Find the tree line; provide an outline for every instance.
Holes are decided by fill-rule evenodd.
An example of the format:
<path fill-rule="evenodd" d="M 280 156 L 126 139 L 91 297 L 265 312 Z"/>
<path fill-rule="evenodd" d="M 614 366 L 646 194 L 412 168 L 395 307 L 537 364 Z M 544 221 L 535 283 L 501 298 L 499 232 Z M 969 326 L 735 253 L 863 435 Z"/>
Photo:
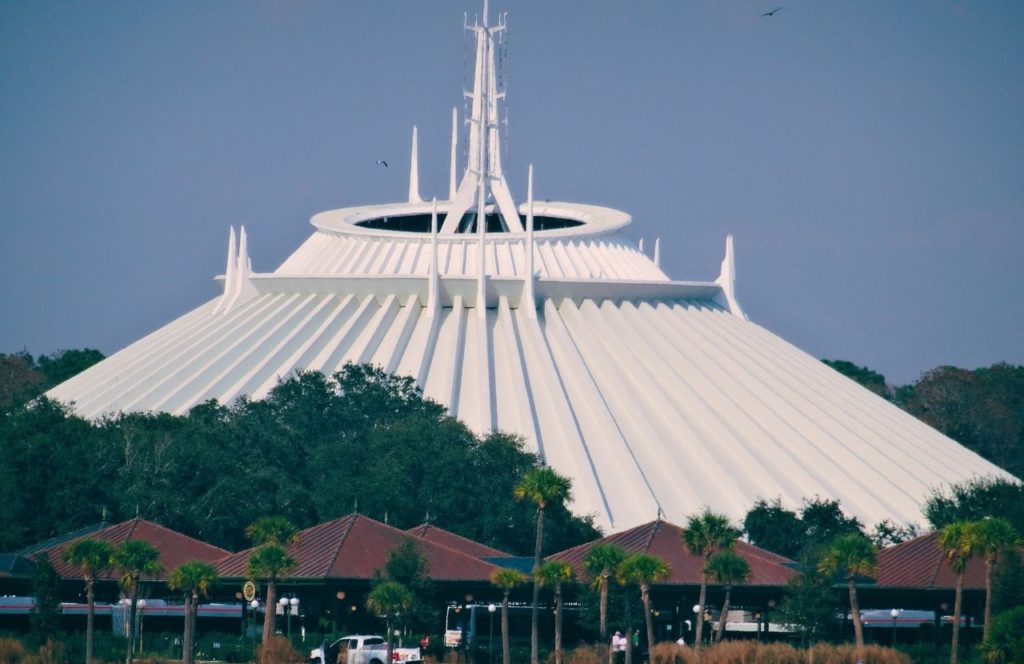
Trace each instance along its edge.
<path fill-rule="evenodd" d="M 508 498 L 525 472 L 542 464 L 519 437 L 500 432 L 478 437 L 437 403 L 423 397 L 411 379 L 393 376 L 370 366 L 349 365 L 330 377 L 316 372 L 299 373 L 280 382 L 264 400 L 241 399 L 229 405 L 208 401 L 179 416 L 162 413 L 128 413 L 89 422 L 74 415 L 66 406 L 41 397 L 6 410 L 0 418 L 0 551 L 9 551 L 92 524 L 140 516 L 232 551 L 249 545 L 245 527 L 264 515 L 277 513 L 302 529 L 355 511 L 404 529 L 427 521 L 510 553 L 532 552 L 533 510 Z M 599 536 L 591 518 L 575 516 L 562 504 L 549 511 L 553 527 L 547 551 L 561 550 Z"/>

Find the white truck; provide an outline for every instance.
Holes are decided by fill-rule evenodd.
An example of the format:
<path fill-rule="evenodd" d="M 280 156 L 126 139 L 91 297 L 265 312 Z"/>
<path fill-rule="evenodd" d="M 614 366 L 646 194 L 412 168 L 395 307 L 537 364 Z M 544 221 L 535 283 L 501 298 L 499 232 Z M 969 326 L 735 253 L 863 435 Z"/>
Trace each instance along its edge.
<path fill-rule="evenodd" d="M 309 664 L 387 664 L 387 647 L 384 638 L 378 635 L 348 635 L 329 643 L 325 641 L 320 647 L 312 650 L 309 655 Z M 410 648 L 392 647 L 392 664 L 419 664 L 423 661 L 420 648 Z"/>

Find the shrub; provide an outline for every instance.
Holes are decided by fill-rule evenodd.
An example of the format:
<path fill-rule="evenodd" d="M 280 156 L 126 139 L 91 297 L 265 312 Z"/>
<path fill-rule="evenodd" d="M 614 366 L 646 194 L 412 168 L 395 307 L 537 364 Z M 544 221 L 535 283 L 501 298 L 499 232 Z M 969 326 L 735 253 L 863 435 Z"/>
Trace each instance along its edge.
<path fill-rule="evenodd" d="M 23 645 L 19 640 L 12 638 L 0 638 L 0 664 L 20 664 L 25 658 L 27 654 Z"/>
<path fill-rule="evenodd" d="M 1024 664 L 1024 606 L 998 614 L 993 620 L 988 640 L 983 643 L 981 647 L 987 661 L 997 664 Z"/>
<path fill-rule="evenodd" d="M 700 664 L 805 664 L 809 661 L 819 664 L 853 664 L 856 660 L 855 648 L 851 645 L 834 646 L 821 644 L 813 647 L 813 653 L 782 643 L 764 644 L 748 641 L 726 641 L 703 650 L 700 659 Z M 652 664 L 694 664 L 698 661 L 697 654 L 692 648 L 663 643 L 656 645 L 652 651 Z M 864 664 L 911 664 L 910 657 L 891 649 L 868 645 L 864 652 Z"/>
<path fill-rule="evenodd" d="M 581 646 L 565 653 L 564 660 L 565 664 L 608 664 L 608 649 L 606 646 L 594 645 L 589 646 Z"/>
<path fill-rule="evenodd" d="M 261 644 L 257 650 L 257 660 L 258 664 L 304 664 L 304 659 L 295 649 L 287 638 L 276 636 L 272 636 L 266 644 Z"/>

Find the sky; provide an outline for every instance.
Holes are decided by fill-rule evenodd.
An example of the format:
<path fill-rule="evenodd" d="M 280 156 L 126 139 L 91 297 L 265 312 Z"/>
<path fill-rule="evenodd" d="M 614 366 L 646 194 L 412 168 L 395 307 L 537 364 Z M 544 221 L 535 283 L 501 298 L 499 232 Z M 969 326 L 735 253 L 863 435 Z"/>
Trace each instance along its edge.
<path fill-rule="evenodd" d="M 891 384 L 907 384 L 939 364 L 974 368 L 1002 361 L 1024 365 L 1024 2 L 817 2 L 776 0 L 531 2 L 491 0 L 491 12 L 508 12 L 506 176 L 517 202 L 525 198 L 527 166 L 534 163 L 536 197 L 604 205 L 631 213 L 630 237 L 661 240 L 662 266 L 674 280 L 712 280 L 718 275 L 726 234 L 735 235 L 738 298 L 752 320 L 818 357 L 845 359 L 884 373 Z M 446 197 L 451 107 L 462 108 L 473 44 L 462 19 L 479 13 L 481 2 L 357 1 L 0 2 L 0 352 L 48 353 L 87 346 L 110 354 L 219 294 L 213 277 L 224 272 L 229 225 L 246 225 L 255 271 L 271 272 L 312 232 L 308 217 L 323 210 L 406 198 L 411 127 L 418 124 L 422 195 Z"/>

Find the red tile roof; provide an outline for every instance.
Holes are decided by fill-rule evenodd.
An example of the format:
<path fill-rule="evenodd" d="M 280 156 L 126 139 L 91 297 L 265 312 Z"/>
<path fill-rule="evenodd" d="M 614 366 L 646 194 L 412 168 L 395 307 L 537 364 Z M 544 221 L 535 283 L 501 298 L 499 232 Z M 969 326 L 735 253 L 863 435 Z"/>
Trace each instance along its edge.
<path fill-rule="evenodd" d="M 585 580 L 588 576 L 583 562 L 590 549 L 597 543 L 617 544 L 629 553 L 641 552 L 657 556 L 669 563 L 671 574 L 658 585 L 699 585 L 703 559 L 686 551 L 682 543 L 683 529 L 671 523 L 659 520 L 554 554 L 549 559 L 563 560 L 571 564 L 579 577 Z M 737 542 L 734 546 L 734 551 L 747 560 L 752 572 L 751 581 L 745 585 L 762 586 L 773 586 L 785 584 L 796 572 L 785 565 L 793 562 L 786 558 L 743 542 Z"/>
<path fill-rule="evenodd" d="M 477 558 L 492 557 L 510 557 L 508 553 L 488 546 L 457 534 L 430 524 L 422 524 L 406 531 L 410 534 L 418 538 L 431 541 L 448 547 Z"/>
<path fill-rule="evenodd" d="M 80 578 L 79 569 L 62 561 L 62 552 L 73 542 L 86 537 L 107 541 L 115 547 L 130 539 L 144 540 L 153 545 L 160 553 L 159 560 L 165 571 L 154 578 L 162 580 L 166 579 L 169 572 L 184 562 L 195 560 L 211 563 L 228 555 L 230 552 L 172 530 L 153 522 L 137 518 L 99 529 L 82 536 L 60 541 L 54 545 L 37 549 L 30 556 L 33 560 L 45 553 L 61 578 Z M 116 579 L 121 575 L 115 570 L 110 570 L 99 578 L 106 579 Z"/>
<path fill-rule="evenodd" d="M 882 549 L 878 555 L 878 573 L 876 578 L 877 586 L 882 587 L 914 588 L 923 589 L 951 589 L 955 587 L 956 577 L 944 560 L 944 553 L 939 544 L 940 533 L 936 531 L 909 541 Z M 981 556 L 976 556 L 967 562 L 964 575 L 964 588 L 984 588 L 985 562 Z"/>
<path fill-rule="evenodd" d="M 300 531 L 297 542 L 287 547 L 289 552 L 299 564 L 289 577 L 303 579 L 326 578 L 371 579 L 377 569 L 383 569 L 389 552 L 404 539 L 412 535 L 362 515 L 349 515 Z M 464 580 L 487 581 L 495 566 L 459 551 L 427 539 L 415 538 L 428 562 L 428 574 L 432 580 Z M 218 571 L 224 577 L 245 577 L 247 560 L 254 549 L 248 549 L 225 558 L 217 563 Z"/>

